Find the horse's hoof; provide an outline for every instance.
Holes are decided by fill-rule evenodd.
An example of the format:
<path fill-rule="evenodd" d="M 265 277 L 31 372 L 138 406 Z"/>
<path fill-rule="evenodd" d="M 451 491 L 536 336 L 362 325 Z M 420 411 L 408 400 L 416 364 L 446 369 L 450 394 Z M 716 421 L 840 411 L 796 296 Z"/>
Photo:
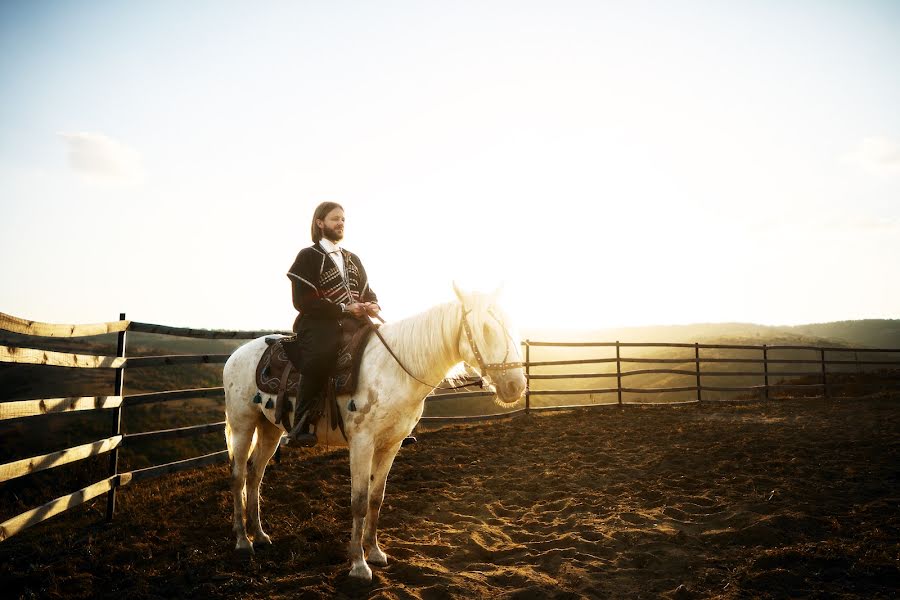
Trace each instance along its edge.
<path fill-rule="evenodd" d="M 240 560 L 249 560 L 253 556 L 254 552 L 252 545 L 245 547 L 235 547 L 235 556 Z"/>
<path fill-rule="evenodd" d="M 388 562 L 388 557 L 382 550 L 378 549 L 374 549 L 369 552 L 367 559 L 367 563 L 373 565 L 382 567 L 387 566 Z"/>
<path fill-rule="evenodd" d="M 363 582 L 370 583 L 373 577 L 371 570 L 365 562 L 360 564 L 354 565 L 349 574 L 351 578 L 353 578 Z"/>
<path fill-rule="evenodd" d="M 254 536 L 253 548 L 263 548 L 271 546 L 272 542 L 270 536 L 264 533 L 259 533 Z"/>

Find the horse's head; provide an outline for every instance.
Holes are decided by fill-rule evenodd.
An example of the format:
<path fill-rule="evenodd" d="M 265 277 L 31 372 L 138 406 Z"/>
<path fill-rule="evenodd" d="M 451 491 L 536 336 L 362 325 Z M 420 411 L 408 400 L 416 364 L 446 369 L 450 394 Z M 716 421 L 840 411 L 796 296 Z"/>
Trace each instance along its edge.
<path fill-rule="evenodd" d="M 514 403 L 520 399 L 526 388 L 527 382 L 521 354 L 521 345 L 518 333 L 511 324 L 507 315 L 497 303 L 498 293 L 491 294 L 463 293 L 454 283 L 454 290 L 461 305 L 462 315 L 461 326 L 462 332 L 459 338 L 459 350 L 464 361 L 478 370 L 487 383 L 495 392 L 498 400 L 504 403 Z"/>

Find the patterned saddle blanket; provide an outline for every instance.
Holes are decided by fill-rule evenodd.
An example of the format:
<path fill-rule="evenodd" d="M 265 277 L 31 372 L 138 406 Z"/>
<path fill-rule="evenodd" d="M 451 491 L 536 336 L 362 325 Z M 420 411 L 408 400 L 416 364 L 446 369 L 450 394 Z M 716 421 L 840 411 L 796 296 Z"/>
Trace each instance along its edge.
<path fill-rule="evenodd" d="M 301 375 L 296 365 L 300 363 L 301 350 L 295 336 L 285 337 L 273 336 L 265 339 L 268 345 L 258 363 L 256 371 L 256 385 L 262 393 L 275 395 L 275 421 L 291 428 L 290 415 L 293 411 L 293 403 L 289 398 L 298 398 Z M 335 404 L 330 411 L 333 430 L 338 425 L 343 432 L 343 424 L 336 406 L 336 395 L 354 393 L 357 387 L 363 352 L 369 339 L 375 328 L 374 324 L 348 319 L 344 322 L 342 343 L 334 371 L 326 388 L 326 393 L 315 406 L 299 407 L 294 416 L 296 422 L 305 416 L 312 422 L 318 416 L 326 414 L 326 402 Z"/>

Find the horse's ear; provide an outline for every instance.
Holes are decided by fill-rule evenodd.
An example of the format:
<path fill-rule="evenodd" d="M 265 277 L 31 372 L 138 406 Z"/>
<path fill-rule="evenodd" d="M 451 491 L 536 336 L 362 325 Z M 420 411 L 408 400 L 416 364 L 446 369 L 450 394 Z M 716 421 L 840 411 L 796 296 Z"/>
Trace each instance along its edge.
<path fill-rule="evenodd" d="M 453 287 L 455 294 L 460 302 L 464 304 L 465 304 L 465 295 L 461 290 L 456 281 L 453 281 Z"/>

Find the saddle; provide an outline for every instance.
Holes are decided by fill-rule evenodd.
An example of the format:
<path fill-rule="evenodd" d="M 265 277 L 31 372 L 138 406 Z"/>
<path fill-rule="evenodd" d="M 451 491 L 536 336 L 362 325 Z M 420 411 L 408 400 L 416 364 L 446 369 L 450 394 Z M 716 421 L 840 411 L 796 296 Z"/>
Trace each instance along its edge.
<path fill-rule="evenodd" d="M 300 364 L 302 353 L 296 336 L 271 336 L 266 338 L 267 347 L 258 363 L 256 371 L 256 384 L 260 392 L 276 396 L 274 404 L 276 425 L 282 423 L 289 432 L 301 420 L 313 423 L 326 414 L 330 414 L 330 425 L 333 430 L 339 427 L 346 439 L 343 420 L 336 401 L 338 395 L 354 393 L 358 384 L 362 355 L 369 338 L 375 329 L 375 325 L 347 318 L 343 323 L 341 347 L 334 370 L 325 389 L 325 393 L 309 406 L 298 406 L 294 411 L 294 402 L 299 402 L 299 384 L 302 376 L 295 365 Z M 261 402 L 262 397 L 258 393 L 254 401 Z M 271 398 L 265 408 L 273 408 Z M 292 413 L 294 418 L 291 424 Z"/>

